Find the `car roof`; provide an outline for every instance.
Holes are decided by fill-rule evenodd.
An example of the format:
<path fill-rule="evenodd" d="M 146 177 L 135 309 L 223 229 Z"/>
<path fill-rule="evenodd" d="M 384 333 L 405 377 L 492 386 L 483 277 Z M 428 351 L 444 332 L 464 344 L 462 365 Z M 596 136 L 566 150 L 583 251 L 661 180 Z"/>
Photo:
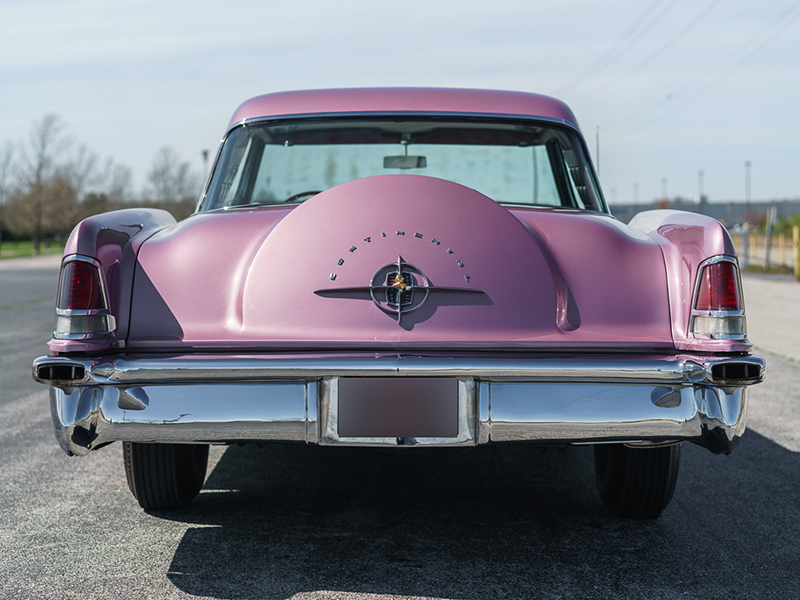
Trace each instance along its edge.
<path fill-rule="evenodd" d="M 559 100 L 544 95 L 522 92 L 448 88 L 359 88 L 355 89 L 336 89 L 281 92 L 258 96 L 244 102 L 235 112 L 228 127 L 245 120 L 276 116 L 358 113 L 403 113 L 407 112 L 485 115 L 500 115 L 534 117 L 560 121 L 578 129 L 577 121 L 568 106 Z"/>

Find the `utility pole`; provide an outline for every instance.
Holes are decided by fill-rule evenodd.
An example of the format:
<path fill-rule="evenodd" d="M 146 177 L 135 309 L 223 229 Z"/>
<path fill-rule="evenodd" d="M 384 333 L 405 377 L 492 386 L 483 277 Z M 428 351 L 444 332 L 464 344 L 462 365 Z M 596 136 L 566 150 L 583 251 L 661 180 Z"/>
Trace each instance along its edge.
<path fill-rule="evenodd" d="M 800 282 L 800 226 L 795 225 L 793 228 L 793 258 L 794 280 L 796 282 Z"/>
<path fill-rule="evenodd" d="M 662 177 L 661 181 L 662 191 L 662 199 L 665 200 L 667 199 L 667 177 Z"/>
<path fill-rule="evenodd" d="M 704 171 L 699 169 L 698 176 L 698 198 L 702 201 L 704 193 Z"/>
<path fill-rule="evenodd" d="M 639 184 L 634 182 L 633 187 L 633 200 L 635 205 L 638 204 L 639 190 Z"/>
<path fill-rule="evenodd" d="M 767 213 L 766 232 L 766 240 L 765 244 L 766 248 L 765 261 L 765 269 L 769 271 L 770 265 L 771 244 L 772 238 L 772 230 L 774 225 L 777 221 L 777 207 L 773 205 L 769 209 Z"/>
<path fill-rule="evenodd" d="M 596 151 L 597 173 L 599 177 L 600 171 L 600 147 L 599 128 L 599 124 L 596 127 Z"/>
<path fill-rule="evenodd" d="M 751 166 L 751 161 L 748 160 L 744 162 L 745 168 L 745 199 L 748 211 L 750 207 L 749 205 L 751 198 L 751 178 L 750 174 Z"/>
<path fill-rule="evenodd" d="M 7 196 L 9 191 L 8 180 L 12 167 L 14 148 L 8 141 L 3 151 L 2 160 L 0 160 L 0 251 L 2 247 L 2 236 L 4 224 L 3 214 Z"/>

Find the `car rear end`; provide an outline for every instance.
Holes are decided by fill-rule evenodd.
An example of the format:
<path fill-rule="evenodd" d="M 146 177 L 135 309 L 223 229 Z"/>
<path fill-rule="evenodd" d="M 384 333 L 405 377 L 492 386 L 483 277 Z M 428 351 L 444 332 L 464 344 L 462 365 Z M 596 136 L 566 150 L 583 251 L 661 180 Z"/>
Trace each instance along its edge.
<path fill-rule="evenodd" d="M 763 379 L 764 360 L 750 353 L 735 251 L 724 229 L 712 220 L 659 210 L 624 226 L 608 214 L 573 116 L 557 101 L 532 95 L 455 91 L 359 91 L 267 96 L 245 103 L 234 118 L 197 214 L 178 224 L 149 211 L 88 219 L 73 233 L 63 262 L 51 354 L 34 362 L 34 379 L 49 385 L 56 435 L 64 451 L 80 456 L 114 441 L 123 441 L 130 488 L 145 508 L 184 507 L 201 486 L 208 443 L 293 442 L 324 445 L 397 448 L 465 446 L 505 442 L 594 445 L 600 496 L 617 515 L 633 517 L 658 517 L 674 490 L 680 443 L 690 440 L 716 453 L 730 453 L 746 427 L 746 387 Z"/>

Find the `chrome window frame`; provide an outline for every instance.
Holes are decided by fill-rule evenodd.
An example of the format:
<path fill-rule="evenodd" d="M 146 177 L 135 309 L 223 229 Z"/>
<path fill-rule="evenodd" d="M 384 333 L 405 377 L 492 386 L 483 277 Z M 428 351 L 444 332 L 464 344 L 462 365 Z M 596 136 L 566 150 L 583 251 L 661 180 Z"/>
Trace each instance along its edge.
<path fill-rule="evenodd" d="M 557 209 L 597 213 L 610 215 L 611 211 L 605 199 L 591 155 L 582 132 L 576 125 L 566 120 L 540 116 L 500 113 L 470 113 L 443 111 L 356 111 L 352 112 L 308 113 L 267 116 L 240 120 L 230 125 L 219 144 L 216 155 L 202 192 L 196 204 L 195 213 L 217 210 L 224 210 L 224 207 L 212 208 L 205 207 L 209 191 L 220 162 L 221 154 L 231 133 L 241 127 L 272 122 L 304 120 L 375 118 L 412 117 L 423 118 L 427 117 L 436 119 L 445 118 L 487 120 L 495 120 L 508 123 L 523 122 L 530 124 L 542 124 L 563 129 L 575 135 L 582 149 L 594 187 L 597 191 L 600 210 L 575 207 L 551 207 Z M 511 206 L 529 206 L 520 204 L 507 204 Z M 251 205 L 243 205 L 237 208 L 245 208 Z M 281 202 L 276 204 L 267 206 L 280 206 Z"/>

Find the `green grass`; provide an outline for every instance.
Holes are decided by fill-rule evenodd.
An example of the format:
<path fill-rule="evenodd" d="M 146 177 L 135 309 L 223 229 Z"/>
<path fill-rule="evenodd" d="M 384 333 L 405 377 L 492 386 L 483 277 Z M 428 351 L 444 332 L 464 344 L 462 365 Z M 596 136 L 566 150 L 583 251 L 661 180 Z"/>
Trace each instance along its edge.
<path fill-rule="evenodd" d="M 6 310 L 10 310 L 32 306 L 44 303 L 54 303 L 55 299 L 53 298 L 44 298 L 46 299 L 35 300 L 13 305 L 0 306 L 0 311 Z"/>
<path fill-rule="evenodd" d="M 18 242 L 3 240 L 0 250 L 0 259 L 5 259 L 14 258 L 35 256 L 32 241 L 24 241 Z M 40 254 L 61 254 L 63 251 L 63 245 L 55 242 L 43 242 L 40 246 Z"/>
<path fill-rule="evenodd" d="M 794 273 L 793 268 L 783 265 L 778 265 L 772 264 L 769 269 L 765 269 L 765 267 L 761 265 L 756 265 L 750 264 L 748 269 L 744 270 L 755 273 L 769 273 L 790 274 L 790 275 Z"/>

